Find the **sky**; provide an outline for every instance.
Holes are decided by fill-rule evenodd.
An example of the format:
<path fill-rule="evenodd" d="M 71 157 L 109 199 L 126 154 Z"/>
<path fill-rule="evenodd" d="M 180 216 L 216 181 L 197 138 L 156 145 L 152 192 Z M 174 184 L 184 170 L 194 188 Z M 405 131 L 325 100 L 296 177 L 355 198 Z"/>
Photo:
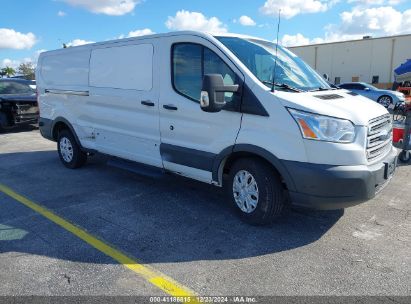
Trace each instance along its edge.
<path fill-rule="evenodd" d="M 22 62 L 35 62 L 42 51 L 61 48 L 64 43 L 71 46 L 132 36 L 181 30 L 196 30 L 216 33 L 229 32 L 249 35 L 275 41 L 279 10 L 281 10 L 281 23 L 278 41 L 285 46 L 290 46 L 346 40 L 359 39 L 366 35 L 377 37 L 411 33 L 411 0 L 0 0 L 0 68 L 7 66 L 16 67 Z"/>

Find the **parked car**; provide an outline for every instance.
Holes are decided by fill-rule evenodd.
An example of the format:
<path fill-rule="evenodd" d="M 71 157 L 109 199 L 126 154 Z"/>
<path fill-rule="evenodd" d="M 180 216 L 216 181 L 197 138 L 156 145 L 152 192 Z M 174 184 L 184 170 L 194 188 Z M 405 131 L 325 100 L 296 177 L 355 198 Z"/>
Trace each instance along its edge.
<path fill-rule="evenodd" d="M 344 83 L 339 85 L 340 88 L 346 89 L 353 92 L 366 97 L 375 101 L 387 108 L 391 105 L 396 105 L 397 103 L 401 103 L 405 101 L 405 97 L 403 93 L 394 91 L 388 90 L 379 89 L 369 84 L 361 82 L 352 82 L 350 83 Z"/>
<path fill-rule="evenodd" d="M 123 164 L 136 171 L 136 162 L 160 171 L 168 171 L 228 189 L 233 203 L 241 218 L 252 224 L 266 224 L 282 214 L 289 203 L 323 209 L 338 209 L 357 204 L 375 196 L 391 178 L 395 171 L 397 153 L 391 141 L 392 118 L 384 107 L 366 98 L 331 88 L 324 79 L 298 57 L 280 45 L 276 62 L 277 47 L 273 42 L 236 35 L 216 36 L 198 32 L 175 32 L 92 44 L 40 53 L 36 73 L 41 117 L 39 122 L 41 133 L 44 137 L 57 142 L 59 158 L 67 168 L 75 169 L 84 165 L 89 155 L 98 152 L 113 156 L 113 162 L 122 159 Z"/>
<path fill-rule="evenodd" d="M 39 115 L 36 94 L 36 85 L 35 81 L 16 79 L 0 79 L 0 131 L 20 124 L 37 123 Z"/>

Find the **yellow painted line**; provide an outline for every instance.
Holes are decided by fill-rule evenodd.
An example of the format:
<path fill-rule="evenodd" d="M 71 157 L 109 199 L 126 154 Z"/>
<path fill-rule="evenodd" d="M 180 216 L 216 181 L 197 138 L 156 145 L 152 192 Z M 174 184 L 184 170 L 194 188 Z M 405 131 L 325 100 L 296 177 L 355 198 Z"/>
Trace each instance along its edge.
<path fill-rule="evenodd" d="M 23 196 L 17 193 L 7 186 L 0 184 L 0 191 L 29 208 L 35 211 L 43 216 L 76 236 L 106 255 L 112 258 L 124 266 L 137 274 L 156 287 L 162 290 L 169 295 L 176 297 L 189 297 L 190 303 L 195 303 L 197 295 L 193 291 L 177 282 L 171 278 L 147 265 L 144 265 L 129 257 L 123 253 L 82 229 L 74 225 L 47 209 L 35 203 Z"/>

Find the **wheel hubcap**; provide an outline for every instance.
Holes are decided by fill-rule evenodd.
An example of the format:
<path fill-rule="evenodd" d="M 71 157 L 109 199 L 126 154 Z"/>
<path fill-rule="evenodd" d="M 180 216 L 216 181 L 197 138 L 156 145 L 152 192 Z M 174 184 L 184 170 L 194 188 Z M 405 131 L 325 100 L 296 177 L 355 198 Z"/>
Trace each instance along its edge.
<path fill-rule="evenodd" d="M 72 161 L 73 157 L 73 148 L 71 143 L 69 139 L 65 137 L 62 137 L 60 140 L 59 147 L 60 145 L 60 152 L 64 161 L 68 163 Z"/>
<path fill-rule="evenodd" d="M 252 174 L 245 170 L 241 170 L 234 176 L 233 185 L 233 196 L 235 201 L 237 205 L 243 212 L 247 213 L 251 213 L 256 209 L 258 202 L 259 196 L 259 192 L 256 180 L 255 179 Z"/>
<path fill-rule="evenodd" d="M 386 107 L 388 107 L 390 105 L 391 101 L 389 97 L 384 97 L 380 98 L 380 104 Z"/>

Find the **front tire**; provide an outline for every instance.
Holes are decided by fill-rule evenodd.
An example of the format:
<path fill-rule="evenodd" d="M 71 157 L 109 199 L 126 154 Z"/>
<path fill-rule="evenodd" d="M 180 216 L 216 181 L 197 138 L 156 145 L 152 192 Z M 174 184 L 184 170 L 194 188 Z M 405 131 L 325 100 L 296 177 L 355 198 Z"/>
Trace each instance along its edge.
<path fill-rule="evenodd" d="M 246 158 L 236 161 L 230 170 L 227 189 L 230 194 L 234 207 L 242 220 L 253 225 L 264 225 L 269 224 L 284 213 L 287 203 L 287 198 L 286 191 L 282 183 L 279 175 L 266 163 L 257 159 L 249 158 Z"/>
<path fill-rule="evenodd" d="M 75 169 L 83 166 L 86 162 L 87 158 L 87 154 L 83 152 L 70 131 L 64 128 L 59 134 L 57 144 L 58 152 L 60 159 L 64 166 L 71 169 Z"/>
<path fill-rule="evenodd" d="M 384 95 L 378 98 L 377 102 L 382 105 L 386 108 L 387 108 L 393 103 L 393 99 L 390 96 Z"/>

